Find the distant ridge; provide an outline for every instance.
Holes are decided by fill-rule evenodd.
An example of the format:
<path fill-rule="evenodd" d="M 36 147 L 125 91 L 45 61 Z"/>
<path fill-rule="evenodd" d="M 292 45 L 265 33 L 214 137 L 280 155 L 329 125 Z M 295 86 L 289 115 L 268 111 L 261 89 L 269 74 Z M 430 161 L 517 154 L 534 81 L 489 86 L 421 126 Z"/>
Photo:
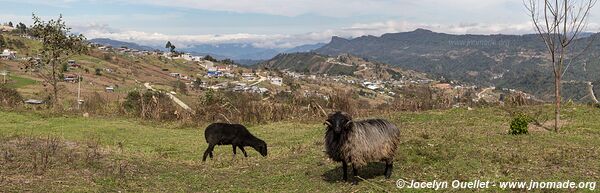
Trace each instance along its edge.
<path fill-rule="evenodd" d="M 132 49 L 143 50 L 150 51 L 155 50 L 155 48 L 147 46 L 143 46 L 135 43 L 121 41 L 109 39 L 107 38 L 95 38 L 97 39 L 93 39 L 89 40 L 90 42 L 107 46 L 111 46 L 115 48 L 124 47 L 126 47 Z"/>
<path fill-rule="evenodd" d="M 546 49 L 538 35 L 531 34 L 521 35 L 458 35 L 439 33 L 424 29 L 418 29 L 410 32 L 392 33 L 384 34 L 378 37 L 374 36 L 364 36 L 352 39 L 347 39 L 334 36 L 328 44 L 316 50 L 319 54 L 332 56 L 347 53 L 371 60 L 386 63 L 406 69 L 414 70 L 436 76 L 482 86 L 495 86 L 501 88 L 512 88 L 522 90 L 549 99 L 552 95 L 552 73 L 548 65 Z M 565 93 L 574 93 L 570 97 L 578 99 L 582 98 L 587 94 L 578 90 L 579 82 L 591 81 L 600 85 L 600 41 L 600 34 L 583 33 L 577 41 L 587 42 L 592 38 L 597 38 L 586 54 L 581 57 L 565 74 L 565 79 L 577 83 L 577 85 L 565 86 Z M 595 86 L 596 92 L 600 92 L 600 87 Z M 576 46 L 586 46 L 583 42 Z M 587 64 L 584 68 L 583 62 Z"/>
<path fill-rule="evenodd" d="M 287 49 L 281 48 L 263 48 L 257 47 L 251 44 L 241 43 L 226 43 L 224 44 L 204 44 L 194 45 L 187 48 L 182 48 L 182 50 L 186 52 L 197 53 L 202 53 L 207 54 L 214 55 L 235 60 L 246 61 L 250 61 L 267 60 L 272 58 L 281 53 L 308 52 L 319 48 L 325 45 L 325 43 L 311 44 L 303 45 Z"/>

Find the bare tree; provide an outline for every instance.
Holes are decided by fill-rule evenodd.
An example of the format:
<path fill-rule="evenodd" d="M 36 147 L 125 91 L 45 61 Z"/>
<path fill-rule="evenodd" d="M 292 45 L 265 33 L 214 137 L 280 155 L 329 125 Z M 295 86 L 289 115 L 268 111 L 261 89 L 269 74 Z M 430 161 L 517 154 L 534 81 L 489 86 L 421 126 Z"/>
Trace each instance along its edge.
<path fill-rule="evenodd" d="M 554 130 L 558 133 L 560 120 L 561 106 L 561 96 L 562 80 L 564 73 L 575 59 L 584 52 L 587 47 L 577 50 L 575 49 L 574 44 L 580 41 L 579 38 L 582 32 L 586 29 L 590 12 L 598 0 L 524 0 L 525 6 L 529 12 L 531 18 L 536 31 L 543 40 L 549 54 L 553 69 L 555 89 L 555 119 Z"/>
<path fill-rule="evenodd" d="M 82 35 L 75 35 L 70 33 L 70 28 L 67 27 L 61 15 L 57 20 L 53 19 L 47 22 L 42 20 L 34 14 L 33 17 L 34 23 L 31 29 L 32 35 L 38 38 L 42 41 L 42 47 L 40 55 L 42 60 L 44 71 L 41 75 L 52 87 L 53 91 L 52 100 L 54 105 L 58 100 L 58 95 L 60 78 L 62 74 L 60 66 L 66 62 L 67 58 L 71 55 L 84 52 L 86 50 L 85 41 L 85 37 Z"/>

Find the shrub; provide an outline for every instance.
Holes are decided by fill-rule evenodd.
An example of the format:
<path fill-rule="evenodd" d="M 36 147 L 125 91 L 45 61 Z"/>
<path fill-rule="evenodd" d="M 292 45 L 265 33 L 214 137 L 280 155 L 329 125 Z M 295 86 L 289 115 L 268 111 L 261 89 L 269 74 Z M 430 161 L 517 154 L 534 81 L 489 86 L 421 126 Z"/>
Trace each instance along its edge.
<path fill-rule="evenodd" d="M 531 117 L 530 119 L 528 116 L 521 113 L 515 116 L 512 121 L 511 121 L 509 134 L 515 135 L 528 134 L 528 125 L 531 121 Z"/>
<path fill-rule="evenodd" d="M 178 80 L 173 83 L 174 91 L 184 95 L 187 95 L 188 94 L 187 85 L 183 82 L 179 80 Z"/>
<path fill-rule="evenodd" d="M 0 48 L 1 48 L 5 47 L 5 43 L 6 44 L 3 36 L 1 34 L 0 36 Z"/>
<path fill-rule="evenodd" d="M 135 116 L 139 117 L 143 119 L 149 119 L 153 120 L 162 121 L 177 120 L 178 118 L 177 107 L 173 104 L 168 96 L 160 92 L 148 91 L 142 94 L 136 91 L 131 91 L 133 92 L 129 92 L 123 104 L 125 111 Z"/>
<path fill-rule="evenodd" d="M 23 100 L 23 97 L 18 93 L 16 89 L 12 88 L 9 88 L 5 86 L 0 86 L 0 105 L 7 107 L 16 107 L 21 104 L 22 104 Z"/>

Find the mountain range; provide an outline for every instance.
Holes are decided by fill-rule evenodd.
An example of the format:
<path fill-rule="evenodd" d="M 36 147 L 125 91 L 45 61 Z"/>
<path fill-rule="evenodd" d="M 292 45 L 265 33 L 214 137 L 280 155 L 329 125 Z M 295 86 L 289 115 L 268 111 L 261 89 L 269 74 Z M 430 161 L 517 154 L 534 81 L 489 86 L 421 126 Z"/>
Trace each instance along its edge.
<path fill-rule="evenodd" d="M 289 48 L 263 48 L 257 47 L 251 44 L 237 43 L 228 43 L 224 44 L 204 44 L 196 45 L 186 48 L 180 49 L 185 52 L 196 53 L 202 53 L 214 55 L 222 59 L 227 58 L 235 60 L 263 60 L 270 59 L 280 53 L 308 52 L 319 48 L 325 44 L 323 43 L 302 45 L 297 47 Z"/>
<path fill-rule="evenodd" d="M 181 48 L 177 48 L 177 50 L 199 56 L 206 55 L 210 55 L 218 59 L 232 59 L 237 61 L 241 61 L 242 64 L 254 64 L 264 60 L 270 59 L 278 54 L 283 53 L 308 52 L 319 48 L 326 43 L 308 44 L 290 48 L 265 48 L 257 47 L 251 44 L 239 43 L 224 43 L 222 44 L 203 44 L 193 45 L 189 47 Z M 113 47 L 125 47 L 140 50 L 165 50 L 165 47 L 148 46 L 140 45 L 136 43 L 114 40 L 106 38 L 97 38 L 95 39 L 91 39 L 90 42 L 105 45 L 109 45 Z"/>
<path fill-rule="evenodd" d="M 131 49 L 144 50 L 150 51 L 152 50 L 156 50 L 156 48 L 148 46 L 144 46 L 134 43 L 121 41 L 109 39 L 107 38 L 98 38 L 89 40 L 91 43 L 94 43 L 107 46 L 111 46 L 115 48 L 126 47 Z"/>
<path fill-rule="evenodd" d="M 320 54 L 332 56 L 347 53 L 371 60 L 383 62 L 406 69 L 427 73 L 437 78 L 444 78 L 484 86 L 492 86 L 522 90 L 536 95 L 544 99 L 551 99 L 553 90 L 553 75 L 545 46 L 538 35 L 457 35 L 438 33 L 423 29 L 419 29 L 409 32 L 385 34 L 381 36 L 364 36 L 353 39 L 335 37 L 326 45 L 314 51 Z M 585 88 L 590 81 L 593 85 L 600 85 L 600 41 L 593 41 L 585 54 L 575 60 L 566 72 L 564 78 L 565 83 L 563 91 L 567 98 L 579 100 L 585 97 L 588 93 Z M 587 34 L 577 40 L 577 47 L 581 48 L 592 40 L 600 38 L 600 34 Z M 600 90 L 597 86 L 596 93 Z"/>

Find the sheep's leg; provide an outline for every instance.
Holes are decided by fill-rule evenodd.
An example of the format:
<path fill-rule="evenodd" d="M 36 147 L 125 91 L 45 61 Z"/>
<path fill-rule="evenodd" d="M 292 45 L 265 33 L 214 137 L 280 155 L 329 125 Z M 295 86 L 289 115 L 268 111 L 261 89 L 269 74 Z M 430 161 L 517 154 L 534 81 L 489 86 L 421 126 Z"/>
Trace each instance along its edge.
<path fill-rule="evenodd" d="M 357 178 L 356 178 L 358 175 L 358 171 L 355 165 L 353 164 L 352 163 L 353 177 L 354 177 L 352 185 L 353 183 L 354 185 L 358 184 Z"/>
<path fill-rule="evenodd" d="M 346 162 L 345 161 L 341 162 L 343 163 L 342 167 L 343 173 L 343 179 L 344 181 L 348 181 L 347 170 L 348 166 Z"/>
<path fill-rule="evenodd" d="M 208 148 L 205 151 L 203 155 L 203 157 L 202 161 L 204 162 L 206 159 L 209 154 L 212 160 L 212 158 L 213 157 L 212 153 L 214 146 L 213 144 L 209 144 Z"/>
<path fill-rule="evenodd" d="M 393 161 L 391 160 L 386 160 L 386 166 L 384 174 L 386 179 L 389 179 L 391 177 L 393 169 Z"/>
<path fill-rule="evenodd" d="M 247 153 L 244 148 L 243 146 L 238 146 L 246 158 L 247 156 L 248 158 Z"/>
<path fill-rule="evenodd" d="M 233 155 L 232 159 L 234 159 L 237 153 L 236 150 L 236 145 L 232 145 L 233 149 Z"/>

